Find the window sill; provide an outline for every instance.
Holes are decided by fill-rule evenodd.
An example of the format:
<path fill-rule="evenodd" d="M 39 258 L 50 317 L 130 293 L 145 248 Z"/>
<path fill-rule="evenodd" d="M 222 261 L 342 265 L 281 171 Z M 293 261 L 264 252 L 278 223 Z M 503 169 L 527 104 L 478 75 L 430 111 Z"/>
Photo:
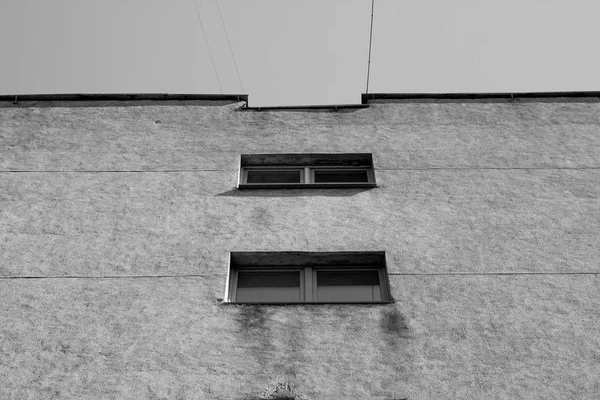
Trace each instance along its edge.
<path fill-rule="evenodd" d="M 382 305 L 393 304 L 395 301 L 380 301 L 366 302 L 362 301 L 358 302 L 291 302 L 287 303 L 277 302 L 230 302 L 224 301 L 220 303 L 223 305 L 258 305 L 281 306 L 303 306 L 310 305 L 318 306 L 325 305 Z"/>
<path fill-rule="evenodd" d="M 328 189 L 351 188 L 373 188 L 377 187 L 377 183 L 311 183 L 305 184 L 301 183 L 289 184 L 283 184 L 278 183 L 274 184 L 242 184 L 238 185 L 238 189 L 242 190 L 259 189 Z"/>

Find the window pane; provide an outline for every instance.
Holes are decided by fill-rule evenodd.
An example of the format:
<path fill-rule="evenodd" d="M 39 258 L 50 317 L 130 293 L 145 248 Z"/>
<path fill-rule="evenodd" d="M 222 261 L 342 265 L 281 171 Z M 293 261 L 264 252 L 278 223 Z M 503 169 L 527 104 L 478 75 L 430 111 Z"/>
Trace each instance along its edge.
<path fill-rule="evenodd" d="M 238 285 L 236 295 L 236 302 L 298 302 L 302 301 L 300 289 L 300 272 L 297 271 L 293 272 L 238 272 Z"/>
<path fill-rule="evenodd" d="M 292 302 L 301 302 L 300 292 L 300 288 L 277 287 L 275 288 L 238 288 L 236 296 L 236 302 L 257 302 L 261 303 L 274 302 L 279 302 L 283 303 Z"/>
<path fill-rule="evenodd" d="M 238 272 L 238 288 L 253 287 L 300 287 L 300 276 L 299 272 L 295 271 L 293 272 Z"/>
<path fill-rule="evenodd" d="M 352 170 L 346 171 L 340 170 L 336 171 L 320 170 L 314 170 L 315 183 L 334 183 L 338 182 L 343 183 L 363 183 L 368 182 L 368 175 L 366 170 Z"/>
<path fill-rule="evenodd" d="M 301 170 L 248 170 L 247 173 L 247 184 L 272 183 L 301 183 Z"/>
<path fill-rule="evenodd" d="M 361 271 L 357 272 L 347 271 L 340 272 L 332 271 L 317 271 L 317 302 L 355 301 L 360 302 L 381 301 L 381 294 L 378 271 Z"/>
<path fill-rule="evenodd" d="M 379 285 L 379 276 L 378 271 L 375 270 L 371 271 L 359 271 L 355 272 L 351 271 L 317 271 L 317 282 L 318 286 L 344 286 L 367 285 Z"/>

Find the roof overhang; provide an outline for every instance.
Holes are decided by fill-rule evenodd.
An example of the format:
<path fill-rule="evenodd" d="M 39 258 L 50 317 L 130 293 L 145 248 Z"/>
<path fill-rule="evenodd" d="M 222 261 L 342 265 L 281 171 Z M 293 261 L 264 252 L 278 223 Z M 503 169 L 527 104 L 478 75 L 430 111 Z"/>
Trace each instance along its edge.
<path fill-rule="evenodd" d="M 600 91 L 568 91 L 564 92 L 509 92 L 487 93 L 374 93 L 362 94 L 362 104 L 367 105 L 370 100 L 422 100 L 426 99 L 469 100 L 504 99 L 512 100 L 517 99 L 537 99 L 560 98 L 600 98 Z"/>
<path fill-rule="evenodd" d="M 243 101 L 247 103 L 249 95 L 245 94 L 174 94 L 144 93 L 130 94 L 108 93 L 106 94 L 27 94 L 5 95 L 0 95 L 0 101 L 9 101 L 16 103 L 23 101 L 119 101 L 138 101 L 148 100 L 171 101 L 209 100 L 210 101 Z"/>

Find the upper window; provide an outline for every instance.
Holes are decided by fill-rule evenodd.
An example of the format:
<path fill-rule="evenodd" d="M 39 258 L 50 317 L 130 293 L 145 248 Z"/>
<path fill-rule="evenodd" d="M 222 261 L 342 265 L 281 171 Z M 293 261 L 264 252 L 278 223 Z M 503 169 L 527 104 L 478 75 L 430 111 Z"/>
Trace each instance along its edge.
<path fill-rule="evenodd" d="M 238 188 L 243 189 L 286 188 L 349 188 L 356 187 L 360 188 L 376 186 L 375 177 L 373 168 L 372 155 L 364 153 L 354 154 L 254 154 L 242 155 L 239 182 Z"/>
<path fill-rule="evenodd" d="M 227 298 L 229 302 L 240 303 L 388 303 L 390 299 L 385 264 L 385 254 L 381 252 L 306 253 L 300 252 L 241 252 L 231 254 L 231 267 Z"/>

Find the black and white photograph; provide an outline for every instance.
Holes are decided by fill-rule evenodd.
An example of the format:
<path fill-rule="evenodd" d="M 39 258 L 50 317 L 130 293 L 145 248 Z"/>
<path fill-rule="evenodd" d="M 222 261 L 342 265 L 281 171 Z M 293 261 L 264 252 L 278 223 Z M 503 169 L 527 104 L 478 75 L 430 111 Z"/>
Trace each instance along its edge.
<path fill-rule="evenodd" d="M 0 0 L 0 400 L 600 400 L 600 3 L 593 0 Z"/>

